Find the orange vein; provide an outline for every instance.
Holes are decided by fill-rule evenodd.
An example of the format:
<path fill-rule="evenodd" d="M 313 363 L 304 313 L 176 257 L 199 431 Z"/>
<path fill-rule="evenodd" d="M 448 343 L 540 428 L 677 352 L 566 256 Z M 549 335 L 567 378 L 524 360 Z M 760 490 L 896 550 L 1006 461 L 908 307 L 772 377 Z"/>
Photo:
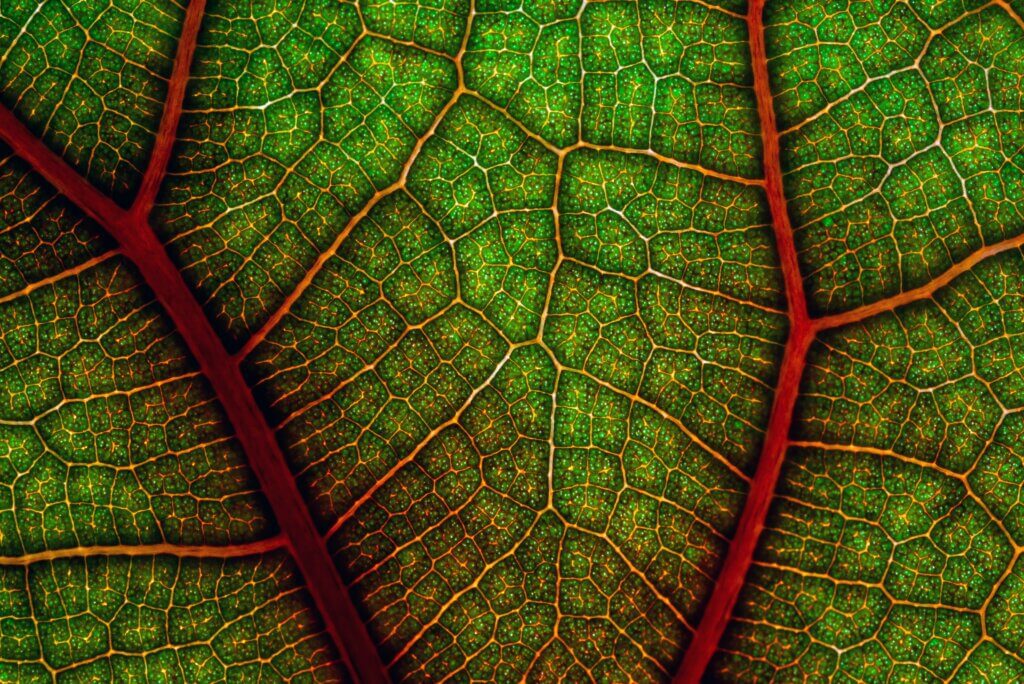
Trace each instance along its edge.
<path fill-rule="evenodd" d="M 929 299 L 940 289 L 988 258 L 1007 251 L 1024 247 L 1024 233 L 978 249 L 927 283 L 916 288 L 904 291 L 892 296 L 842 312 L 814 319 L 812 324 L 815 330 L 823 330 L 861 321 L 877 315 L 923 299 Z"/>
<path fill-rule="evenodd" d="M 196 545 L 181 545 L 166 543 L 148 544 L 133 546 L 119 545 L 74 547 L 42 551 L 16 556 L 0 556 L 0 566 L 25 566 L 41 562 L 48 562 L 60 559 L 97 557 L 173 555 L 179 557 L 225 559 L 268 553 L 286 547 L 287 541 L 282 535 L 247 543 L 224 546 Z"/>

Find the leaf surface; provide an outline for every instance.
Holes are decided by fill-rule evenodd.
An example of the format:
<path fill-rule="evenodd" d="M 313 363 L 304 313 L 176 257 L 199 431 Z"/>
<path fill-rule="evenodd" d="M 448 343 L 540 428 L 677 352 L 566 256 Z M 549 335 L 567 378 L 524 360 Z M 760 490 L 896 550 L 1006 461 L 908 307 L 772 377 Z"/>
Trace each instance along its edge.
<path fill-rule="evenodd" d="M 1015 681 L 1024 675 L 1022 513 L 1024 272 L 1022 104 L 1024 24 L 1013 2 L 612 1 L 276 2 L 112 0 L 105 3 L 9 3 L 0 12 L 0 420 L 0 677 L 25 679 L 342 680 Z"/>

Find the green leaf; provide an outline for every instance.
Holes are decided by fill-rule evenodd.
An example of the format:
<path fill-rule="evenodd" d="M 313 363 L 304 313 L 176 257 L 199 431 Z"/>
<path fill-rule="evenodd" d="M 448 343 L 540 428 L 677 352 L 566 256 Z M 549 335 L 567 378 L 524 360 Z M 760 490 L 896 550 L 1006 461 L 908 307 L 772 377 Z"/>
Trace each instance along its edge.
<path fill-rule="evenodd" d="M 1024 8 L 1015 2 L 583 0 L 367 0 L 9 2 L 0 12 L 0 680 L 339 681 L 1017 681 L 1024 678 L 1024 60 Z"/>

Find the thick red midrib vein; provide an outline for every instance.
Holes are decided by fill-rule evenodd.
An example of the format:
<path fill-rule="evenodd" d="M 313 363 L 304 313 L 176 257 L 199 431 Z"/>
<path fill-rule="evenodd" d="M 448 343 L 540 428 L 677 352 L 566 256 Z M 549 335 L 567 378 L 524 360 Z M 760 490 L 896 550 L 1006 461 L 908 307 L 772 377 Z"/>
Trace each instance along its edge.
<path fill-rule="evenodd" d="M 793 234 L 785 199 L 780 159 L 779 138 L 770 86 L 762 17 L 765 0 L 749 0 L 747 19 L 754 86 L 762 135 L 765 190 L 771 214 L 774 236 L 784 282 L 790 330 L 781 365 L 774 399 L 759 459 L 735 533 L 696 631 L 675 678 L 675 682 L 690 684 L 701 680 L 722 638 L 751 564 L 764 525 L 784 459 L 794 409 L 809 347 L 814 337 L 814 330 L 808 312 Z"/>
<path fill-rule="evenodd" d="M 383 682 L 388 680 L 376 648 L 331 559 L 275 437 L 240 370 L 212 326 L 202 308 L 148 223 L 102 194 L 29 131 L 6 107 L 0 107 L 0 137 L 44 178 L 95 220 L 119 243 L 123 254 L 135 264 L 146 283 L 172 320 L 217 395 L 278 522 L 331 637 L 350 670 L 363 682 Z"/>
<path fill-rule="evenodd" d="M 148 225 L 138 225 L 126 232 L 113 232 L 127 257 L 135 263 L 182 335 L 215 391 L 282 530 L 286 536 L 312 596 L 342 656 L 363 682 L 385 681 L 383 667 L 360 617 L 343 584 L 276 440 L 236 362 L 228 353 L 198 302 Z"/>

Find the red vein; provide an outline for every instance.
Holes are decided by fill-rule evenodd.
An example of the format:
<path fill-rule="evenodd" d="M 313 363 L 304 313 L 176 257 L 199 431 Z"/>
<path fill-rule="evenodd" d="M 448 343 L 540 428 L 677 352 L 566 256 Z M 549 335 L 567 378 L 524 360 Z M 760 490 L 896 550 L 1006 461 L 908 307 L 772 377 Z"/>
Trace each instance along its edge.
<path fill-rule="evenodd" d="M 148 165 L 132 207 L 141 221 L 147 220 L 168 167 L 174 145 L 193 58 L 205 8 L 206 0 L 190 0 L 179 39 L 163 112 Z"/>
<path fill-rule="evenodd" d="M 387 680 L 376 648 L 331 559 L 275 437 L 238 366 L 227 351 L 202 308 L 148 223 L 139 214 L 124 210 L 89 183 L 29 131 L 6 107 L 0 107 L 0 138 L 58 190 L 99 223 L 118 241 L 125 256 L 132 261 L 174 324 L 216 393 L 293 553 L 320 614 L 346 665 L 363 682 L 383 682 Z"/>
<path fill-rule="evenodd" d="M 125 222 L 127 218 L 126 212 L 111 199 L 97 190 L 65 162 L 41 142 L 9 109 L 0 104 L 0 138 L 11 147 L 13 151 L 60 192 L 66 196 L 92 218 L 104 226 Z"/>
<path fill-rule="evenodd" d="M 791 328 L 780 372 L 776 393 L 761 455 L 741 517 L 724 563 L 693 640 L 684 657 L 674 681 L 689 684 L 700 682 L 722 638 L 751 564 L 780 473 L 807 353 L 817 331 L 857 322 L 910 303 L 932 297 L 934 293 L 987 258 L 1009 250 L 1024 247 L 1024 234 L 981 248 L 924 285 L 848 311 L 813 319 L 809 318 L 792 231 L 785 200 L 779 154 L 779 133 L 776 125 L 767 64 L 762 16 L 765 0 L 751 0 L 747 17 L 754 81 L 764 149 L 765 189 L 772 216 L 776 244 L 784 279 Z M 1021 19 L 1001 0 L 996 3 L 1007 10 L 1019 24 Z"/>
<path fill-rule="evenodd" d="M 790 328 L 771 412 L 760 457 L 737 528 L 711 595 L 694 636 L 675 678 L 675 682 L 696 683 L 700 681 L 723 635 L 752 561 L 755 549 L 768 512 L 785 453 L 789 431 L 807 351 L 814 336 L 814 328 L 809 318 L 792 230 L 787 211 L 779 152 L 779 139 L 770 87 L 762 19 L 764 0 L 750 0 L 747 18 L 754 86 L 762 132 L 765 190 L 772 218 L 773 230 L 785 288 Z"/>

